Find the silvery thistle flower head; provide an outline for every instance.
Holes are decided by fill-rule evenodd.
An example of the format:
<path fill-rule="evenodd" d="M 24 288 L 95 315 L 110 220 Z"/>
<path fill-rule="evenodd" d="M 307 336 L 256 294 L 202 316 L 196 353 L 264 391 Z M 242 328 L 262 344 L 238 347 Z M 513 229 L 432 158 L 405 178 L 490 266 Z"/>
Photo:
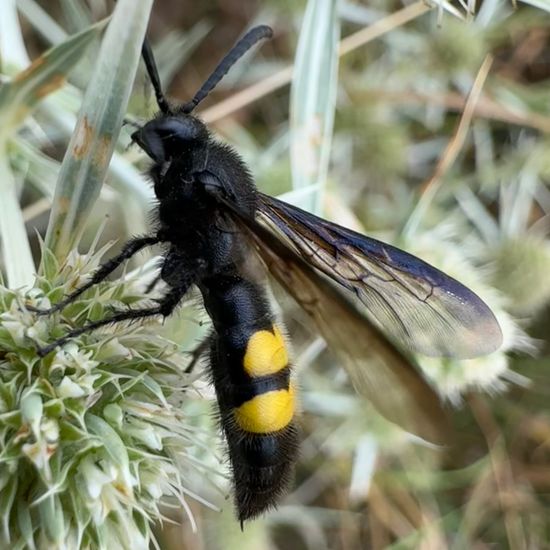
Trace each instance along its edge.
<path fill-rule="evenodd" d="M 0 537 L 4 548 L 148 548 L 153 540 L 152 524 L 163 519 L 162 505 L 175 501 L 189 512 L 187 496 L 195 496 L 188 486 L 189 479 L 201 472 L 201 461 L 188 455 L 199 444 L 200 430 L 185 413 L 184 401 L 193 399 L 189 375 L 184 373 L 184 357 L 176 344 L 159 335 L 161 325 L 159 320 L 111 326 L 75 339 L 43 358 L 38 357 L 35 347 L 62 335 L 72 327 L 81 326 L 88 320 L 104 317 L 111 306 L 126 307 L 142 300 L 143 285 L 138 274 L 94 287 L 60 314 L 41 318 L 25 309 L 25 304 L 47 309 L 51 298 L 58 299 L 75 288 L 98 263 L 100 254 L 81 256 L 73 253 L 61 267 L 46 250 L 43 274 L 26 294 L 0 286 L 0 505 L 1 518 Z"/>

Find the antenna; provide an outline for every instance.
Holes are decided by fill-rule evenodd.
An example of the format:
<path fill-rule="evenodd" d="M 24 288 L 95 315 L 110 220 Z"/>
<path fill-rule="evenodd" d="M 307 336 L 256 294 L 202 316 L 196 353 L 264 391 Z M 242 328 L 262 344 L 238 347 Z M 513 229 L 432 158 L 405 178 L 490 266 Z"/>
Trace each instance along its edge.
<path fill-rule="evenodd" d="M 163 92 L 157 68 L 149 41 L 145 38 L 142 48 L 142 56 L 154 90 L 158 106 L 163 113 L 168 114 L 172 112 L 168 102 Z"/>
<path fill-rule="evenodd" d="M 192 100 L 181 106 L 179 110 L 185 114 L 191 113 L 194 109 L 215 87 L 223 77 L 236 62 L 253 46 L 260 40 L 272 37 L 273 31 L 269 26 L 261 25 L 253 28 L 240 39 L 237 43 L 222 60 L 195 95 Z M 145 42 L 144 44 L 144 59 L 151 75 L 151 79 L 157 96 L 157 100 L 162 111 L 165 112 L 159 100 L 159 94 L 169 111 L 169 109 L 160 89 L 160 83 L 156 86 L 147 61 L 145 57 Z M 158 82 L 158 75 L 155 67 L 155 74 Z M 154 60 L 151 65 L 154 67 Z"/>

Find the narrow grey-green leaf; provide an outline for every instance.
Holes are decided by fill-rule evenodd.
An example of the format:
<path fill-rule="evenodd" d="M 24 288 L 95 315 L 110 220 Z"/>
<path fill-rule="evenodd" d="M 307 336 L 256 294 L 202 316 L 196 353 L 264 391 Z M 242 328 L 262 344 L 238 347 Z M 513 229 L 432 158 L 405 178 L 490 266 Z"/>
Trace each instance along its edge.
<path fill-rule="evenodd" d="M 328 171 L 337 86 L 338 54 L 337 50 L 340 32 L 337 8 L 338 0 L 309 0 L 302 25 L 297 51 L 291 93 L 290 119 L 291 129 L 291 160 L 293 187 L 298 189 L 318 184 L 318 189 L 307 208 L 316 211 L 320 210 L 322 202 L 322 192 Z"/>
<path fill-rule="evenodd" d="M 35 550 L 35 546 L 33 538 L 33 524 L 31 516 L 29 509 L 28 503 L 22 501 L 18 501 L 17 506 L 17 521 L 22 537 L 25 541 L 26 546 L 30 550 Z"/>
<path fill-rule="evenodd" d="M 53 198 L 57 176 L 59 169 L 59 163 L 46 155 L 29 143 L 29 141 L 21 138 L 16 138 L 9 141 L 8 154 L 10 159 L 10 163 L 15 173 L 24 174 L 26 182 L 42 193 L 46 197 L 51 200 Z"/>
<path fill-rule="evenodd" d="M 3 72 L 10 74 L 8 67 L 21 67 L 28 64 L 28 55 L 23 40 L 21 28 L 17 16 L 14 0 L 3 0 L 0 4 L 0 66 Z"/>
<path fill-rule="evenodd" d="M 52 495 L 38 504 L 38 507 L 41 521 L 47 536 L 50 542 L 54 543 L 56 548 L 60 548 L 66 533 L 65 520 L 61 504 L 57 495 Z"/>
<path fill-rule="evenodd" d="M 86 92 L 75 131 L 71 139 L 61 167 L 49 225 L 46 237 L 46 245 L 60 258 L 65 257 L 69 251 L 78 241 L 92 207 L 99 194 L 123 119 L 137 68 L 151 6 L 153 0 L 120 0 L 116 5 L 114 13 L 102 43 L 95 69 Z"/>
<path fill-rule="evenodd" d="M 37 59 L 28 67 L 17 75 L 9 82 L 0 87 L 0 131 L 4 137 L 14 131 L 28 115 L 35 105 L 42 99 L 63 85 L 68 73 L 81 58 L 87 47 L 93 39 L 99 35 L 105 25 L 104 20 L 49 50 Z"/>
<path fill-rule="evenodd" d="M 27 20 L 40 35 L 51 44 L 57 44 L 64 41 L 67 37 L 65 30 L 34 0 L 17 0 L 17 7 Z"/>
<path fill-rule="evenodd" d="M 90 414 L 86 414 L 86 423 L 91 432 L 97 435 L 114 464 L 118 465 L 125 473 L 129 468 L 129 460 L 126 446 L 117 433 L 111 426 L 100 417 Z"/>
<path fill-rule="evenodd" d="M 83 2 L 79 0 L 60 0 L 61 8 L 64 14 L 64 18 L 68 23 L 68 28 L 73 32 L 89 26 L 92 21 L 90 10 L 88 6 Z"/>
<path fill-rule="evenodd" d="M 532 6 L 548 12 L 550 12 L 550 0 L 519 0 L 523 3 L 528 4 Z"/>
<path fill-rule="evenodd" d="M 11 539 L 10 524 L 10 517 L 12 512 L 12 508 L 16 493 L 18 484 L 17 476 L 11 475 L 7 483 L 0 492 L 0 514 L 2 531 L 0 541 L 4 543 L 9 543 Z M 1 467 L 5 468 L 7 466 L 4 465 Z M 6 548 L 10 546 L 2 546 Z"/>
<path fill-rule="evenodd" d="M 6 273 L 6 280 L 8 288 L 15 288 L 33 285 L 35 268 L 22 214 L 16 189 L 16 183 L 7 159 L 7 155 L 4 149 L 0 147 L 0 237 L 2 244 L 3 263 Z"/>

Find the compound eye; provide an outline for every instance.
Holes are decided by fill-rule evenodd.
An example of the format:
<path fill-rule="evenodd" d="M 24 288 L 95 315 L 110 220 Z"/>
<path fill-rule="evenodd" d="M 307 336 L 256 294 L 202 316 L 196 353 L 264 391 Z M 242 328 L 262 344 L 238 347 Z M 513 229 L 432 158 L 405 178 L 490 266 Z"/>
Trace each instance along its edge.
<path fill-rule="evenodd" d="M 156 132 L 152 131 L 145 125 L 144 127 L 132 133 L 131 140 L 139 145 L 152 160 L 159 163 L 163 162 L 166 158 L 166 153 L 162 138 Z"/>

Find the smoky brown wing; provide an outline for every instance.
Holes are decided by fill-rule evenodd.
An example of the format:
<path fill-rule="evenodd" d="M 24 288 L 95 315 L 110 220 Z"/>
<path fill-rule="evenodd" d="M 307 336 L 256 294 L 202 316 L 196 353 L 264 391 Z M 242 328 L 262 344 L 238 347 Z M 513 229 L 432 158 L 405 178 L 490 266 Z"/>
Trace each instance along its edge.
<path fill-rule="evenodd" d="M 493 352 L 502 344 L 502 333 L 492 311 L 477 295 L 459 282 L 418 258 L 394 247 L 345 228 L 266 195 L 260 194 L 257 221 L 276 238 L 291 248 L 312 266 L 354 294 L 367 307 L 367 313 L 390 337 L 414 351 L 431 356 L 446 356 L 465 359 Z"/>
<path fill-rule="evenodd" d="M 319 332 L 348 373 L 357 392 L 370 400 L 381 415 L 410 432 L 428 441 L 439 444 L 444 444 L 449 433 L 446 415 L 435 392 L 419 373 L 408 358 L 377 328 L 364 317 L 326 278 L 319 274 L 294 252 L 277 240 L 264 228 L 248 221 L 243 224 L 243 230 L 252 242 L 270 273 L 297 302 L 313 320 Z"/>

